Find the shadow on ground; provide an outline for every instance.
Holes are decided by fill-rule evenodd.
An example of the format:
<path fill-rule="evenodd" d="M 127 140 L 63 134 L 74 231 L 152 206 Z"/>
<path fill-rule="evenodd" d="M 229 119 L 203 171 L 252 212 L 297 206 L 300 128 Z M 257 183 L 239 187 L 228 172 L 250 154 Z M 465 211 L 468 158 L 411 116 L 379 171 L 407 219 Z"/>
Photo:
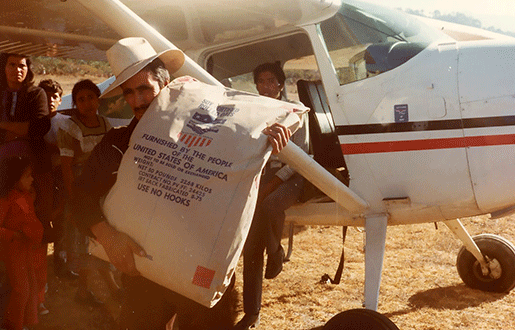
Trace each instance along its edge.
<path fill-rule="evenodd" d="M 463 284 L 453 286 L 441 287 L 419 292 L 409 298 L 409 304 L 411 308 L 384 314 L 388 317 L 396 316 L 410 313 L 418 309 L 426 308 L 430 308 L 438 310 L 455 310 L 457 311 L 472 307 L 476 307 L 484 303 L 493 302 L 501 299 L 507 295 L 504 293 L 500 293 L 486 292 L 469 288 Z"/>

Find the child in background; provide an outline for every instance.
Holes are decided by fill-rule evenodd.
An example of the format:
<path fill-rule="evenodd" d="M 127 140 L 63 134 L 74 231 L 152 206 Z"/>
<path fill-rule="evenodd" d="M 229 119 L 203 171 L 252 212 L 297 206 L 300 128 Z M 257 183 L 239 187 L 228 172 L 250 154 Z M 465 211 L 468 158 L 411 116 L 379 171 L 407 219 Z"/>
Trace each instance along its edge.
<path fill-rule="evenodd" d="M 22 330 L 24 326 L 32 326 L 38 323 L 38 288 L 35 267 L 35 259 L 40 248 L 43 235 L 43 225 L 37 218 L 34 208 L 34 191 L 32 187 L 33 180 L 31 163 L 29 158 L 19 157 L 9 157 L 0 159 L 0 248 L 6 267 L 9 282 L 12 289 L 8 301 L 3 320 L 3 328 L 10 330 Z"/>
<path fill-rule="evenodd" d="M 62 175 L 65 189 L 67 196 L 71 199 L 73 194 L 72 187 L 74 180 L 80 176 L 83 166 L 89 157 L 94 148 L 109 130 L 111 126 L 105 117 L 98 115 L 100 90 L 91 80 L 85 79 L 75 84 L 72 90 L 73 111 L 71 116 L 62 122 L 57 135 L 57 140 L 60 151 Z M 81 304 L 96 306 L 102 303 L 88 288 L 88 277 L 93 269 L 97 269 L 105 280 L 111 292 L 118 292 L 119 288 L 105 262 L 89 255 L 87 250 L 89 239 L 76 229 L 74 249 L 70 248 L 69 253 L 73 263 L 77 263 L 77 267 L 79 275 L 77 293 L 74 300 Z M 71 219 L 67 220 L 71 224 Z M 65 215 L 70 216 L 69 212 Z"/>
<path fill-rule="evenodd" d="M 59 215 L 64 210 L 64 203 L 57 204 L 62 199 L 55 193 L 58 192 L 56 185 L 59 181 L 59 177 L 56 177 L 56 173 L 60 174 L 61 170 L 59 166 L 60 164 L 59 150 L 57 146 L 57 132 L 59 125 L 59 121 L 63 120 L 67 117 L 57 113 L 57 109 L 61 102 L 61 97 L 63 91 L 59 83 L 50 79 L 46 79 L 41 81 L 38 86 L 44 90 L 47 97 L 48 106 L 51 120 L 51 128 L 44 138 L 47 149 L 50 154 L 52 165 L 51 179 L 49 179 L 49 184 L 53 186 L 52 193 L 52 198 L 48 201 L 52 203 L 51 221 L 54 232 L 54 255 L 59 255 L 60 249 L 56 249 L 56 246 L 60 248 L 60 237 L 62 233 L 62 222 Z M 48 244 L 43 244 L 39 250 L 38 258 L 36 258 L 36 269 L 38 288 L 38 311 L 41 316 L 50 313 L 44 304 L 46 291 L 48 287 L 47 280 L 47 254 Z"/>
<path fill-rule="evenodd" d="M 60 153 L 57 143 L 57 136 L 59 129 L 64 121 L 71 117 L 63 114 L 57 111 L 62 101 L 63 90 L 59 82 L 51 79 L 45 79 L 40 81 L 39 86 L 46 92 L 51 121 L 51 127 L 48 133 L 44 137 L 48 149 L 51 155 L 52 167 L 53 191 L 53 201 L 52 222 L 55 234 L 53 262 L 54 272 L 59 278 L 74 278 L 79 275 L 71 269 L 68 260 L 68 250 L 72 243 L 70 242 L 74 232 L 74 226 L 68 222 L 64 221 L 64 210 L 66 195 L 62 175 Z"/>

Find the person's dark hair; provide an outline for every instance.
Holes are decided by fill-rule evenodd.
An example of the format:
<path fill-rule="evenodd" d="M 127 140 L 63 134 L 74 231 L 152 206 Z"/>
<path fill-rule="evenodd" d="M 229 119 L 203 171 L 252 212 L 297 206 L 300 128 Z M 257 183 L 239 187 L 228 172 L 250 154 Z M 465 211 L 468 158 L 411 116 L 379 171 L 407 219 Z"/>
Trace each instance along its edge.
<path fill-rule="evenodd" d="M 90 80 L 89 79 L 85 79 L 80 81 L 75 84 L 72 90 L 72 99 L 73 105 L 75 108 L 76 102 L 76 98 L 78 93 L 83 90 L 90 90 L 95 93 L 95 94 L 98 98 L 101 94 L 100 90 L 97 85 Z"/>
<path fill-rule="evenodd" d="M 145 70 L 151 73 L 154 79 L 158 82 L 159 86 L 161 89 L 167 85 L 170 81 L 170 75 L 164 64 L 162 60 L 158 58 L 157 58 L 143 68 L 142 71 Z"/>
<path fill-rule="evenodd" d="M 41 80 L 38 85 L 38 87 L 42 88 L 46 92 L 51 94 L 56 93 L 58 93 L 61 97 L 63 93 L 63 90 L 61 86 L 57 81 L 50 79 L 44 79 L 46 80 Z"/>
<path fill-rule="evenodd" d="M 285 74 L 283 70 L 280 65 L 280 61 L 273 63 L 264 63 L 256 67 L 253 71 L 253 75 L 254 83 L 257 84 L 257 82 L 259 75 L 263 72 L 270 72 L 275 75 L 275 76 L 280 84 L 284 86 L 286 78 Z"/>
<path fill-rule="evenodd" d="M 29 157 L 23 157 L 13 156 L 11 157 L 5 157 L 0 160 L 0 198 L 4 198 L 13 190 L 25 171 L 31 166 L 31 162 Z"/>
<path fill-rule="evenodd" d="M 0 67 L 2 71 L 0 75 L 0 83 L 3 88 L 7 88 L 7 81 L 5 73 L 5 69 L 7 64 L 8 57 L 12 57 L 25 58 L 28 70 L 27 75 L 25 79 L 21 84 L 25 87 L 29 87 L 34 85 L 34 74 L 32 70 L 32 62 L 30 57 L 25 55 L 13 53 L 0 53 Z"/>

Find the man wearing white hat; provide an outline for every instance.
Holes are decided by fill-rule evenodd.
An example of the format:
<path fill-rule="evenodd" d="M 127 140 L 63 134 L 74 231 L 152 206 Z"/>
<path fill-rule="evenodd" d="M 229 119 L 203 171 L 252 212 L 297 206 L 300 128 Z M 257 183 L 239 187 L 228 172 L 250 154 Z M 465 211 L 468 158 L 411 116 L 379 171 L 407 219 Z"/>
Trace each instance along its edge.
<path fill-rule="evenodd" d="M 97 239 L 104 248 L 111 262 L 121 271 L 129 276 L 125 276 L 125 285 L 128 292 L 127 301 L 122 308 L 122 313 L 120 317 L 121 329 L 163 329 L 172 316 L 177 313 L 177 321 L 182 329 L 229 329 L 232 321 L 231 316 L 225 317 L 232 308 L 226 294 L 216 306 L 211 310 L 141 277 L 135 266 L 134 255 L 145 257 L 146 253 L 138 244 L 127 235 L 112 228 L 104 218 L 99 202 L 108 192 L 116 180 L 116 174 L 124 152 L 127 150 L 131 134 L 138 122 L 157 95 L 170 81 L 169 73 L 174 73 L 184 65 L 185 56 L 179 49 L 171 49 L 158 54 L 144 38 L 126 38 L 120 40 L 107 51 L 107 57 L 116 79 L 100 97 L 112 97 L 123 93 L 125 99 L 134 112 L 134 118 L 128 126 L 111 129 L 95 148 L 86 164 L 82 176 L 75 181 L 75 199 L 76 214 L 81 216 L 76 221 L 81 228 Z M 290 131 L 282 125 L 274 124 L 265 131 L 273 148 L 273 153 L 278 153 L 287 143 L 291 135 Z M 210 315 L 217 319 L 216 326 L 204 324 Z"/>

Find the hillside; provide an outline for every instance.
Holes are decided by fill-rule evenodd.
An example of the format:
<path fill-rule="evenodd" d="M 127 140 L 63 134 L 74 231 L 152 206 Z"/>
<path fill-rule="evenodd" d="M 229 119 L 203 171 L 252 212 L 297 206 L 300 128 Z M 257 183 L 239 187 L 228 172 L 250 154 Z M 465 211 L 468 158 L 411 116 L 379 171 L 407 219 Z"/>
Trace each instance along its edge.
<path fill-rule="evenodd" d="M 59 82 L 63 89 L 63 95 L 70 94 L 74 84 L 80 80 L 85 79 L 89 79 L 97 84 L 103 81 L 112 75 L 110 67 L 107 62 L 93 61 L 86 61 L 67 59 L 44 57 L 36 57 L 32 59 L 33 63 L 32 67 L 35 74 L 35 80 L 36 84 L 43 79 L 52 79 Z"/>
<path fill-rule="evenodd" d="M 74 75 L 79 76 L 86 75 L 104 77 L 108 77 L 112 74 L 110 66 L 107 62 L 97 61 L 87 61 L 70 59 L 46 57 L 32 57 L 33 65 L 33 70 L 35 74 L 42 75 L 48 74 L 55 75 Z"/>

